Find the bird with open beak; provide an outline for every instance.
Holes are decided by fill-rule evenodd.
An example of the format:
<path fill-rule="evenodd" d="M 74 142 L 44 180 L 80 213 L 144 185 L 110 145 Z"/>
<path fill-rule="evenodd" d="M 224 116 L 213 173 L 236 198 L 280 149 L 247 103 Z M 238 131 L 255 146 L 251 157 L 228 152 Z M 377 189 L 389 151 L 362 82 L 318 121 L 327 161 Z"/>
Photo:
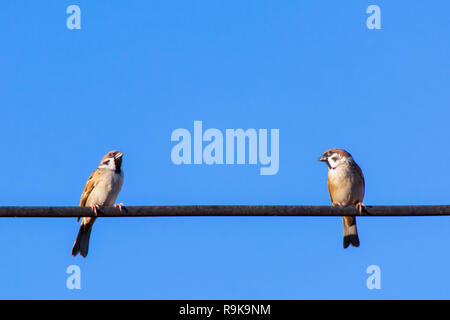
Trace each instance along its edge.
<path fill-rule="evenodd" d="M 365 190 L 365 183 L 362 171 L 353 158 L 347 151 L 335 148 L 326 151 L 318 160 L 327 164 L 328 168 L 328 188 L 331 200 L 333 206 L 338 207 L 355 206 L 361 213 L 364 206 L 363 201 Z M 344 238 L 343 243 L 344 248 L 347 248 L 350 244 L 358 248 L 360 244 L 356 224 L 356 218 L 353 216 L 343 216 L 343 222 L 344 226 L 343 231 Z"/>
<path fill-rule="evenodd" d="M 88 180 L 83 191 L 79 205 L 82 207 L 91 207 L 97 217 L 98 211 L 101 207 L 112 206 L 115 202 L 122 187 L 124 176 L 122 169 L 122 161 L 123 153 L 116 151 L 110 151 L 102 159 L 97 169 L 93 171 Z M 72 255 L 75 256 L 79 253 L 85 258 L 88 254 L 90 234 L 96 217 L 83 217 L 77 237 L 72 249 Z M 122 203 L 115 206 L 122 210 Z"/>

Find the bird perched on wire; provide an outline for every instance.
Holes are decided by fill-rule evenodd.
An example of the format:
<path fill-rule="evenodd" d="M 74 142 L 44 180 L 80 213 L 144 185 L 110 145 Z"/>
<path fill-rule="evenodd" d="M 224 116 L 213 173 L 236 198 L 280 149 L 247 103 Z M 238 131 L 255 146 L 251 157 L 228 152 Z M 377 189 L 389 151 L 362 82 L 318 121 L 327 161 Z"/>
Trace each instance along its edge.
<path fill-rule="evenodd" d="M 122 187 L 124 176 L 122 169 L 122 161 L 123 153 L 116 151 L 110 151 L 102 159 L 98 167 L 90 176 L 84 188 L 79 205 L 82 207 L 91 207 L 97 217 L 98 210 L 102 207 L 113 206 Z M 92 227 L 96 219 L 96 217 L 83 217 L 79 231 L 72 250 L 72 255 L 75 256 L 79 253 L 84 257 L 88 255 L 89 241 Z M 122 203 L 114 206 L 119 207 L 122 211 Z"/>
<path fill-rule="evenodd" d="M 340 149 L 331 149 L 326 151 L 318 160 L 327 164 L 328 168 L 328 187 L 332 205 L 336 207 L 355 206 L 361 214 L 364 207 L 363 201 L 365 190 L 365 183 L 362 171 L 353 158 L 347 151 Z M 357 231 L 355 216 L 343 216 L 343 223 L 344 226 L 343 231 L 344 238 L 343 245 L 346 249 L 350 244 L 355 247 L 359 247 L 360 243 Z"/>

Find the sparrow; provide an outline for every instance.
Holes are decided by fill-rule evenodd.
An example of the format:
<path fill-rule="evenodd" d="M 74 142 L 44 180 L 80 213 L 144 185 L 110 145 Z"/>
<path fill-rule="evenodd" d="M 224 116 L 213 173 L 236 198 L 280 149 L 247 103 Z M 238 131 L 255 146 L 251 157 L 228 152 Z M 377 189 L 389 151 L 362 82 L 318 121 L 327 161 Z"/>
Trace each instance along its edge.
<path fill-rule="evenodd" d="M 327 164 L 328 168 L 328 188 L 332 204 L 335 207 L 355 206 L 361 214 L 364 207 L 363 201 L 365 190 L 365 181 L 362 171 L 353 158 L 347 151 L 335 148 L 326 151 L 318 160 Z M 356 218 L 353 216 L 343 216 L 343 232 L 344 238 L 342 247 L 347 248 L 350 244 L 358 248 L 360 244 L 356 224 Z"/>
<path fill-rule="evenodd" d="M 98 210 L 102 207 L 113 206 L 122 187 L 124 176 L 122 169 L 122 161 L 123 153 L 116 151 L 110 151 L 102 159 L 97 169 L 92 172 L 83 190 L 79 206 L 84 207 L 91 207 L 96 216 L 98 215 Z M 75 256 L 79 253 L 84 257 L 88 255 L 89 241 L 92 227 L 97 217 L 84 217 L 83 216 L 78 234 L 72 249 L 72 255 Z M 114 206 L 119 207 L 122 211 L 122 204 L 118 204 Z"/>

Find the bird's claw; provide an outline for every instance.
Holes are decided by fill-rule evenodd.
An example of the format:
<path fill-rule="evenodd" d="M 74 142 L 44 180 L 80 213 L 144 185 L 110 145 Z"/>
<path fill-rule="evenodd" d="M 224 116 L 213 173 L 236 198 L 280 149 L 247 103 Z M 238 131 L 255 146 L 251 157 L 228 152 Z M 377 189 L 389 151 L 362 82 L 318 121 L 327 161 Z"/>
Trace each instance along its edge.
<path fill-rule="evenodd" d="M 366 206 L 361 202 L 360 202 L 356 204 L 356 208 L 359 210 L 360 214 L 361 216 L 363 211 L 364 210 L 366 209 Z"/>
<path fill-rule="evenodd" d="M 341 204 L 337 202 L 333 202 L 332 205 L 334 207 L 341 207 Z"/>
<path fill-rule="evenodd" d="M 118 203 L 120 204 L 115 204 L 114 206 L 115 208 L 119 208 L 120 211 L 123 212 L 121 211 L 126 211 L 126 209 L 123 203 Z"/>
<path fill-rule="evenodd" d="M 91 207 L 96 217 L 97 215 L 98 217 L 99 206 L 97 205 L 91 205 Z"/>

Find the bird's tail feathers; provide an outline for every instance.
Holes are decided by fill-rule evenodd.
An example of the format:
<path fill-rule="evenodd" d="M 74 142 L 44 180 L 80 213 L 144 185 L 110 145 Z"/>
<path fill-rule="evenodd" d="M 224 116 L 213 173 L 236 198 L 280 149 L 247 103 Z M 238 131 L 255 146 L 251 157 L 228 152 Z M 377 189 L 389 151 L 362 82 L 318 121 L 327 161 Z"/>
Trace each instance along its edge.
<path fill-rule="evenodd" d="M 357 231 L 356 222 L 356 218 L 354 217 L 343 217 L 343 226 L 344 224 L 343 233 L 343 248 L 347 248 L 350 244 L 355 247 L 359 247 L 360 243 Z"/>
<path fill-rule="evenodd" d="M 87 225 L 83 224 L 80 227 L 78 234 L 73 247 L 72 250 L 72 256 L 76 256 L 79 252 L 81 256 L 86 257 L 88 253 L 90 236 L 91 235 L 92 225 L 88 224 Z"/>

